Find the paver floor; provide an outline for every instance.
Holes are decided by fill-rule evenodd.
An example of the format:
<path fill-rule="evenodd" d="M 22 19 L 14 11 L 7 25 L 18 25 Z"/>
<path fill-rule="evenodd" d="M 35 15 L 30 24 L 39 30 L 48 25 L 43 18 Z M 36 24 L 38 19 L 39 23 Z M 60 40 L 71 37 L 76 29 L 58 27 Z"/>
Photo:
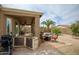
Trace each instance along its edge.
<path fill-rule="evenodd" d="M 15 48 L 13 54 L 14 55 L 61 55 L 62 53 L 58 51 L 53 48 L 52 47 L 49 43 L 50 42 L 46 42 L 42 43 L 38 49 L 34 51 L 31 50 L 27 48 Z"/>

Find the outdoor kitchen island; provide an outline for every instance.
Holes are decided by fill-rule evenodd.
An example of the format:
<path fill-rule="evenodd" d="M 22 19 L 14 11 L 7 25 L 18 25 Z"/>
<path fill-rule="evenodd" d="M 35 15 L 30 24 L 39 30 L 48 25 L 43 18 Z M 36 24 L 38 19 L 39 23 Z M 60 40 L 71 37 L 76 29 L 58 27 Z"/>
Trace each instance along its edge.
<path fill-rule="evenodd" d="M 18 36 L 14 38 L 13 41 L 14 45 L 13 43 L 13 47 L 24 47 L 32 49 L 32 50 L 36 50 L 38 47 L 38 38 L 34 36 Z"/>

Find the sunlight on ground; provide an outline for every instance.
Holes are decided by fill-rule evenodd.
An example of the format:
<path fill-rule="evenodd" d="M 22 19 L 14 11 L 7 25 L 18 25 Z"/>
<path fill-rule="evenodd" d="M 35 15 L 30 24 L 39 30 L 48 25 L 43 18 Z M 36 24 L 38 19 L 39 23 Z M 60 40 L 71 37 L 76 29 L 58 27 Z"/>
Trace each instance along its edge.
<path fill-rule="evenodd" d="M 56 42 L 52 43 L 54 42 L 51 43 L 53 47 L 62 52 L 63 53 L 69 55 L 67 54 L 71 55 L 75 54 L 79 54 L 79 45 L 78 47 L 79 43 L 79 40 L 77 40 L 71 37 L 73 36 L 64 34 L 61 36 L 59 36 L 58 41 L 57 39 L 58 43 Z M 61 43 L 59 42 L 63 42 L 63 44 Z"/>

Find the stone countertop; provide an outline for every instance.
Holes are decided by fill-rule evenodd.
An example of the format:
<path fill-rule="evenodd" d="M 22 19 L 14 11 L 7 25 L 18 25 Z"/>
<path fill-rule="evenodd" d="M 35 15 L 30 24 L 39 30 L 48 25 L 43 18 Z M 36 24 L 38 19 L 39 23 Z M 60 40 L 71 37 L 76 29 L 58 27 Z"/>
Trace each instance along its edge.
<path fill-rule="evenodd" d="M 22 35 L 24 36 L 19 35 L 21 36 L 16 36 L 16 38 L 27 38 L 38 39 L 38 37 L 34 36 L 26 36 Z"/>

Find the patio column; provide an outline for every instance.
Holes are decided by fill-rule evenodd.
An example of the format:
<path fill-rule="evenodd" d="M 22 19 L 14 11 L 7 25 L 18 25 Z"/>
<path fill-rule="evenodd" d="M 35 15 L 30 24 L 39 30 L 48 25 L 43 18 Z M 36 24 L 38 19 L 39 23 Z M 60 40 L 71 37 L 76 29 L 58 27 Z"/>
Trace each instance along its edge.
<path fill-rule="evenodd" d="M 0 36 L 6 34 L 6 16 L 4 14 L 0 14 Z"/>
<path fill-rule="evenodd" d="M 18 31 L 20 35 L 20 23 L 18 23 Z"/>
<path fill-rule="evenodd" d="M 35 17 L 35 25 L 34 30 L 35 28 L 35 36 L 37 36 L 39 40 L 39 45 L 41 43 L 40 36 L 40 27 L 39 20 L 40 22 L 40 17 L 38 16 L 39 17 Z"/>
<path fill-rule="evenodd" d="M 33 37 L 35 35 L 34 26 L 34 18 L 31 25 L 31 32 L 33 33 Z"/>

